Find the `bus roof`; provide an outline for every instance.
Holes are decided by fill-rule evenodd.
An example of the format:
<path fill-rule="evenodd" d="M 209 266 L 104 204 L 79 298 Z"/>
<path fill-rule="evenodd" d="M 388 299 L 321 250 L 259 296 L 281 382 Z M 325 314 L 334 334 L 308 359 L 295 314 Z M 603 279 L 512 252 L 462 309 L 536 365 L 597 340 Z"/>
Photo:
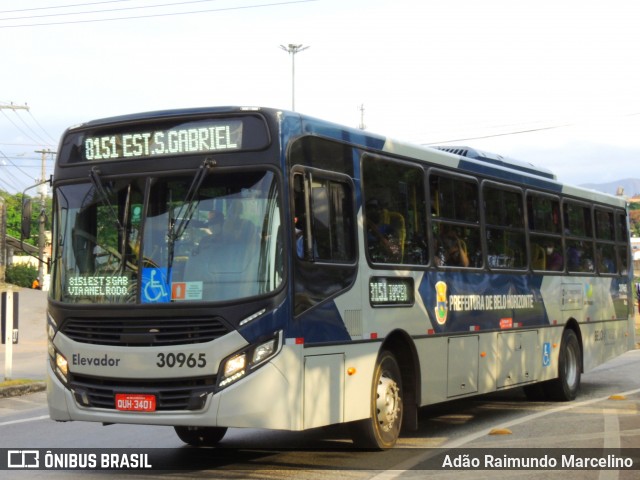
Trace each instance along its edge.
<path fill-rule="evenodd" d="M 605 203 L 625 209 L 626 203 L 623 198 L 587 189 L 558 182 L 556 175 L 548 169 L 497 154 L 486 152 L 467 146 L 432 146 L 418 145 L 398 140 L 295 112 L 278 109 L 253 106 L 228 106 L 224 107 L 206 107 L 162 110 L 130 114 L 93 120 L 70 128 L 69 130 L 93 128 L 116 123 L 131 123 L 167 119 L 171 117 L 251 113 L 263 113 L 269 116 L 276 117 L 282 122 L 287 118 L 299 123 L 303 132 L 354 144 L 369 149 L 430 162 L 442 166 L 454 168 L 471 173 L 479 173 L 535 187 L 563 193 L 587 200 Z"/>
<path fill-rule="evenodd" d="M 555 174 L 546 168 L 536 166 L 532 164 L 497 154 L 482 151 L 466 146 L 434 146 L 433 148 L 463 156 L 514 169 L 556 180 L 557 178 Z"/>

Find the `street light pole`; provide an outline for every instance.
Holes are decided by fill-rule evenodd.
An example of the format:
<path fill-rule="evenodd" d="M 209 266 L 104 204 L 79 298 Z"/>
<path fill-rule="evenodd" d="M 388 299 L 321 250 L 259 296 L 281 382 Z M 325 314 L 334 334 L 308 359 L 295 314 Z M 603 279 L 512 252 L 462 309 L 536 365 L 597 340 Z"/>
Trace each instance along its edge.
<path fill-rule="evenodd" d="M 304 46 L 300 44 L 288 44 L 288 46 L 280 45 L 280 48 L 287 52 L 291 55 L 292 61 L 292 111 L 295 111 L 295 55 L 300 52 L 310 48 L 309 46 Z"/>

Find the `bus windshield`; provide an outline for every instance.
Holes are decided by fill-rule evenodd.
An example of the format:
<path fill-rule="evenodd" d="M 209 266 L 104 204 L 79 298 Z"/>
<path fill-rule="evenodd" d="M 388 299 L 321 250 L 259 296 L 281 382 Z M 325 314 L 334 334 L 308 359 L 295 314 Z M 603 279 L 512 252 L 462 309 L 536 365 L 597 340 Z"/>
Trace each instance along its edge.
<path fill-rule="evenodd" d="M 52 298 L 67 303 L 121 304 L 126 303 L 210 302 L 228 301 L 269 293 L 281 284 L 283 273 L 281 217 L 279 192 L 274 174 L 267 171 L 198 175 L 145 178 L 104 178 L 94 169 L 90 182 L 59 186 L 56 191 L 56 222 L 55 243 L 57 253 L 53 267 Z"/>

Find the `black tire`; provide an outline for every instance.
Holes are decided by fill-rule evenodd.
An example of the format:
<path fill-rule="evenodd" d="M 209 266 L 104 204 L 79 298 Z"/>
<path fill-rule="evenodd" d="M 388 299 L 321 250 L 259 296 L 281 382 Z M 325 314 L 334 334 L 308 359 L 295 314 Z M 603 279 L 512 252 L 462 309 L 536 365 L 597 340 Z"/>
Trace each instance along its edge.
<path fill-rule="evenodd" d="M 227 432 L 227 427 L 202 427 L 180 426 L 175 426 L 174 428 L 179 438 L 184 442 L 189 445 L 197 447 L 202 446 L 213 446 L 219 443 Z"/>
<path fill-rule="evenodd" d="M 403 411 L 402 401 L 403 397 L 402 383 L 400 369 L 394 355 L 388 351 L 384 350 L 379 355 L 374 373 L 371 394 L 371 417 L 351 424 L 351 432 L 354 443 L 357 447 L 362 448 L 379 450 L 393 448 L 399 436 L 402 423 Z"/>
<path fill-rule="evenodd" d="M 544 383 L 544 387 L 547 398 L 557 401 L 570 401 L 575 399 L 579 390 L 581 377 L 582 355 L 579 341 L 574 331 L 570 329 L 566 329 L 563 334 L 559 355 L 558 368 L 558 378 Z"/>

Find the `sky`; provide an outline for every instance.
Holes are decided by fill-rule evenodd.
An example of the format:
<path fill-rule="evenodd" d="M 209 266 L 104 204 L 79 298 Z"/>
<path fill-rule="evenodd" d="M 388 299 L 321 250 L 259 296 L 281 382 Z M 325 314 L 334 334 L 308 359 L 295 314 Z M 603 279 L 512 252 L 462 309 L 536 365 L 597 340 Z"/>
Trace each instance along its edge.
<path fill-rule="evenodd" d="M 40 177 L 41 156 L 35 150 L 55 149 L 65 128 L 92 119 L 137 112 L 199 106 L 249 105 L 288 109 L 292 108 L 291 56 L 279 46 L 293 44 L 310 47 L 295 56 L 295 108 L 299 112 L 357 128 L 362 119 L 368 131 L 417 144 L 465 145 L 540 165 L 555 172 L 559 180 L 571 184 L 598 183 L 640 177 L 640 37 L 637 8 L 629 0 L 444 0 L 21 0 L 0 0 L 0 189 L 21 191 Z M 7 109 L 10 104 L 29 107 L 29 111 Z M 48 155 L 47 174 L 52 174 L 52 155 Z"/>

